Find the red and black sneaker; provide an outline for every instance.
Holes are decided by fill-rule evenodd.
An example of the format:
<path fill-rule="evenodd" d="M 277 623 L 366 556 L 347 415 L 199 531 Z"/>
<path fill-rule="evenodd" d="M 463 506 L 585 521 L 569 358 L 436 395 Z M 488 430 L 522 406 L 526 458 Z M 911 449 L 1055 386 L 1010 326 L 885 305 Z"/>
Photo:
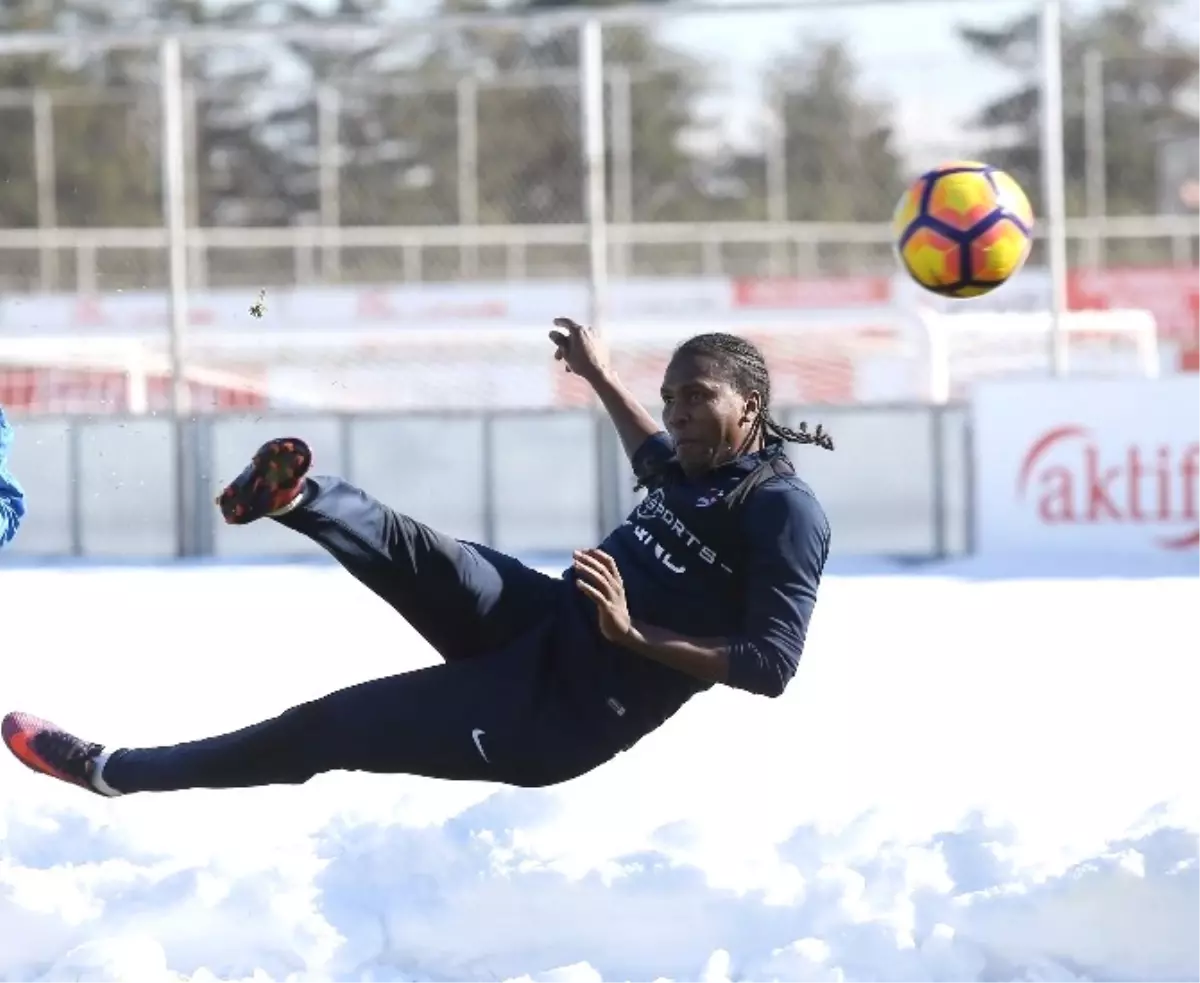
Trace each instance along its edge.
<path fill-rule="evenodd" d="M 298 438 L 289 437 L 272 440 L 261 446 L 245 470 L 226 487 L 216 501 L 226 522 L 230 524 L 245 524 L 264 517 L 280 514 L 295 504 L 304 488 L 304 479 L 312 464 L 312 454 L 307 444 Z"/>
<path fill-rule="evenodd" d="M 99 778 L 97 770 L 104 750 L 104 746 L 82 740 L 50 722 L 26 713 L 14 712 L 6 715 L 0 725 L 0 734 L 5 744 L 17 759 L 34 771 L 86 789 L 100 795 L 120 794 L 108 787 Z"/>

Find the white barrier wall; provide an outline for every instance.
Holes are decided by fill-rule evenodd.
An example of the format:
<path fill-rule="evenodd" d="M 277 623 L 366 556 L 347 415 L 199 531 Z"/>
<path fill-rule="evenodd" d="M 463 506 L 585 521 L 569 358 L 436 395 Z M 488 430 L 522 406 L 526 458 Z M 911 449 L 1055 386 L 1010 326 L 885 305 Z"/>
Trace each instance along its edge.
<path fill-rule="evenodd" d="M 981 553 L 1064 553 L 1156 554 L 1165 551 L 1196 551 L 1200 540 L 1197 509 L 1200 496 L 1200 386 L 1194 376 L 1154 380 L 1037 380 L 980 384 L 974 392 L 971 406 L 975 433 L 977 550 Z"/>
<path fill-rule="evenodd" d="M 306 539 L 271 522 L 229 528 L 219 520 L 212 499 L 266 437 L 301 434 L 314 445 L 317 472 L 341 474 L 394 507 L 457 537 L 485 542 L 515 554 L 560 553 L 597 542 L 603 523 L 601 505 L 610 497 L 617 499 L 615 515 L 623 517 L 636 502 L 631 471 L 619 451 L 602 453 L 602 441 L 616 441 L 610 425 L 583 411 L 557 413 L 213 416 L 175 427 L 170 421 L 145 417 L 19 421 L 11 464 L 28 493 L 29 512 L 20 534 L 0 561 L 22 556 L 154 559 L 174 556 L 180 528 L 195 554 L 229 558 L 300 556 L 319 552 Z M 834 454 L 812 447 L 794 447 L 792 459 L 820 496 L 834 526 L 835 554 L 927 557 L 964 551 L 968 503 L 965 417 L 960 407 L 777 408 L 779 421 L 794 426 L 802 419 L 827 426 L 838 444 Z M 190 498 L 181 520 L 177 518 L 175 476 L 179 439 Z"/>
<path fill-rule="evenodd" d="M 258 292 L 242 290 L 190 291 L 187 298 L 187 387 L 194 410 L 350 413 L 463 409 L 578 409 L 590 406 L 590 392 L 549 358 L 545 330 L 557 315 L 583 316 L 589 305 L 586 281 L 517 280 L 491 283 L 441 283 L 283 288 L 271 292 L 264 317 L 250 316 Z M 978 378 L 1048 369 L 1046 272 L 1028 267 L 1012 283 L 965 306 L 924 293 L 904 275 L 794 279 L 710 277 L 614 280 L 607 291 L 605 325 L 614 364 L 625 383 L 644 401 L 657 398 L 663 367 L 678 343 L 701 330 L 731 330 L 755 340 L 771 363 L 776 399 L 799 403 L 872 404 L 957 398 Z M 33 414 L 169 412 L 169 298 L 161 290 L 110 293 L 0 296 L 0 404 Z M 1071 290 L 1072 315 L 1063 322 L 1072 371 L 1141 372 L 1149 361 L 1164 374 L 1176 372 L 1185 346 L 1196 347 L 1196 270 L 1170 268 L 1072 277 L 1089 288 Z"/>

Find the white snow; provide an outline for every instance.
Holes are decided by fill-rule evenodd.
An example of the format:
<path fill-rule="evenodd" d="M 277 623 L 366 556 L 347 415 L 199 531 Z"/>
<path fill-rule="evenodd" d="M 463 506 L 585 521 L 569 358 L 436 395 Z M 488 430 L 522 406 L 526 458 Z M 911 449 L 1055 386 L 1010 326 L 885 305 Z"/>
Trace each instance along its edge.
<path fill-rule="evenodd" d="M 1198 577 L 982 577 L 957 568 L 913 574 L 830 576 L 823 589 L 806 658 L 788 693 L 774 702 L 722 689 L 699 697 L 662 730 L 609 766 L 565 786 L 533 792 L 399 777 L 333 774 L 299 787 L 101 799 L 30 773 L 5 754 L 0 763 L 0 980 L 517 980 L 583 983 L 599 980 L 1200 980 L 1200 801 L 1195 784 Z M 433 655 L 395 614 L 333 567 L 219 568 L 0 569 L 5 641 L 0 656 L 0 709 L 27 709 L 110 745 L 166 742 L 225 731 L 348 683 L 432 662 Z M 294 621 L 290 634 L 271 623 L 285 611 Z"/>

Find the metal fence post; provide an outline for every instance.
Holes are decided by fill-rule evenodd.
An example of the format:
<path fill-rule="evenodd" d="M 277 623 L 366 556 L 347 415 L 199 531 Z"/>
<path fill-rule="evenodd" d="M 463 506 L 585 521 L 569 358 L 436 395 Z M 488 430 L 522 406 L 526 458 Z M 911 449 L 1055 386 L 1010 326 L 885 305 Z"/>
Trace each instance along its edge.
<path fill-rule="evenodd" d="M 975 445 L 976 439 L 972 406 L 968 401 L 963 431 L 964 487 L 964 553 L 968 556 L 973 556 L 976 550 L 978 521 L 975 489 L 977 478 L 976 474 Z"/>
<path fill-rule="evenodd" d="M 931 466 L 931 518 L 933 523 L 931 547 L 933 559 L 944 559 L 947 554 L 947 537 L 946 533 L 947 507 L 946 483 L 948 479 L 946 468 L 945 437 L 945 419 L 946 403 L 928 406 L 926 411 L 930 414 Z"/>
<path fill-rule="evenodd" d="M 481 447 L 482 465 L 482 526 L 484 543 L 495 549 L 499 549 L 498 536 L 498 520 L 496 502 L 496 465 L 495 440 L 496 416 L 495 412 L 484 410 L 482 417 Z"/>
<path fill-rule="evenodd" d="M 1065 180 L 1062 39 L 1062 0 L 1042 0 L 1040 33 L 1041 59 L 1040 107 L 1041 113 L 1041 164 L 1047 234 L 1047 260 L 1051 281 L 1051 304 L 1050 361 L 1052 374 L 1060 376 L 1067 372 L 1067 344 L 1062 322 L 1067 305 L 1066 189 Z"/>
<path fill-rule="evenodd" d="M 584 156 L 584 196 L 588 238 L 588 321 L 594 331 L 603 334 L 608 273 L 608 220 L 607 207 L 605 101 L 603 31 L 600 21 L 591 17 L 579 26 L 581 116 Z M 597 489 L 596 530 L 598 542 L 619 522 L 616 482 L 616 459 L 620 452 L 615 432 L 606 415 L 593 401 L 593 410 L 597 416 L 595 456 Z"/>
<path fill-rule="evenodd" d="M 168 237 L 169 271 L 169 342 L 171 383 L 171 411 L 174 422 L 176 533 L 176 554 L 180 557 L 188 556 L 194 551 L 192 505 L 189 487 L 192 473 L 185 421 L 189 403 L 184 353 L 184 335 L 187 323 L 187 207 L 181 43 L 178 37 L 168 35 L 160 42 L 160 60 L 163 200 L 164 223 Z"/>

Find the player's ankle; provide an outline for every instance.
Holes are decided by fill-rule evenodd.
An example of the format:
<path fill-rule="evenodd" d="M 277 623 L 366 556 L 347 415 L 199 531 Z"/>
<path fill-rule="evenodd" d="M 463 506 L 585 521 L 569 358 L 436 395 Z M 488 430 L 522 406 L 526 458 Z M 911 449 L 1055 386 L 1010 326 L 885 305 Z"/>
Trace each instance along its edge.
<path fill-rule="evenodd" d="M 116 797 L 124 794 L 109 784 L 104 777 L 104 769 L 110 758 L 112 752 L 105 750 L 96 755 L 93 759 L 89 777 L 92 787 L 101 794 L 108 797 Z"/>
<path fill-rule="evenodd" d="M 280 507 L 267 513 L 268 517 L 273 518 L 279 517 L 285 515 L 302 506 L 308 497 L 307 490 L 307 481 L 302 479 L 294 496 L 286 503 Z"/>

